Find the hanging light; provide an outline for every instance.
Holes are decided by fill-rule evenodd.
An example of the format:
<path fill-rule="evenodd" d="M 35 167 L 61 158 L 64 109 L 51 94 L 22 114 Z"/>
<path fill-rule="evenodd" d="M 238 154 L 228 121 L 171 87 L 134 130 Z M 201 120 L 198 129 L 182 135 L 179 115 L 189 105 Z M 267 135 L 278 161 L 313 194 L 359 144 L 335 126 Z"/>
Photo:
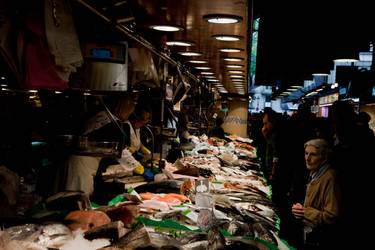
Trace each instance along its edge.
<path fill-rule="evenodd" d="M 213 35 L 212 37 L 216 39 L 216 40 L 223 41 L 238 41 L 244 38 L 242 37 L 244 36 L 232 35 Z"/>
<path fill-rule="evenodd" d="M 179 31 L 183 30 L 183 28 L 179 26 L 173 25 L 151 25 L 150 28 L 156 30 L 160 31 L 173 32 Z"/>
<path fill-rule="evenodd" d="M 209 14 L 211 15 L 207 15 L 203 16 L 203 19 L 210 23 L 223 24 L 232 24 L 240 22 L 244 19 L 243 18 L 239 16 L 223 14 Z"/>

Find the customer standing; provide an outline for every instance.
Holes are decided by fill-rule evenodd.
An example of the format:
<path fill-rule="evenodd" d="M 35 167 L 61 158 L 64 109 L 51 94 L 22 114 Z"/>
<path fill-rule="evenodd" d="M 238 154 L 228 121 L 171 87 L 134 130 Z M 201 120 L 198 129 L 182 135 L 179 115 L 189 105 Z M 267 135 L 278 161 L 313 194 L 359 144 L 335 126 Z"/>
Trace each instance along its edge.
<path fill-rule="evenodd" d="M 303 224 L 304 238 L 304 245 L 305 249 L 326 249 L 336 243 L 335 237 L 341 214 L 341 192 L 336 172 L 330 165 L 328 161 L 328 157 L 331 150 L 325 140 L 321 139 L 314 139 L 305 143 L 305 156 L 306 166 L 310 173 L 304 203 L 305 204 L 297 203 L 292 206 L 292 213 L 296 219 L 300 220 Z"/>
<path fill-rule="evenodd" d="M 278 166 L 279 161 L 280 147 L 281 147 L 280 140 L 280 135 L 278 130 L 279 120 L 278 114 L 273 110 L 267 107 L 264 111 L 263 122 L 262 133 L 266 142 L 266 149 L 264 157 L 264 167 L 263 171 L 265 176 L 268 181 L 272 182 L 275 176 L 274 175 Z"/>

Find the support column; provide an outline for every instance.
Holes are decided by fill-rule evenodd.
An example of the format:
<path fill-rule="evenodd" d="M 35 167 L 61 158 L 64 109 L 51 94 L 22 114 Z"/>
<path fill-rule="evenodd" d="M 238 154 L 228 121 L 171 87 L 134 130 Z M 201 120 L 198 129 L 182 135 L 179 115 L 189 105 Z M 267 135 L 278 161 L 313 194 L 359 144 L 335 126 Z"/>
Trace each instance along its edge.
<path fill-rule="evenodd" d="M 228 114 L 224 120 L 224 124 L 222 126 L 225 132 L 228 133 L 236 135 L 244 138 L 248 137 L 247 132 L 248 109 L 248 101 L 234 100 L 233 101 L 229 103 L 229 107 Z"/>

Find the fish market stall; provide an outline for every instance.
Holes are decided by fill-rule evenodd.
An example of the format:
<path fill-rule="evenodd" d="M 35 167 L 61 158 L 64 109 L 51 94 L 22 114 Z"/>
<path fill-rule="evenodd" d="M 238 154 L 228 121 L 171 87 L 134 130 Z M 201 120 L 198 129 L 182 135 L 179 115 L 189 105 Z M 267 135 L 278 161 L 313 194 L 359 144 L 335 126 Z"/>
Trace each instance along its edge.
<path fill-rule="evenodd" d="M 251 146 L 251 140 L 231 135 L 225 139 L 192 136 L 192 150 L 183 152 L 183 157 L 172 164 L 167 162 L 151 182 L 143 182 L 127 188 L 125 192 L 118 195 L 104 204 L 96 204 L 89 200 L 87 196 L 79 192 L 66 192 L 57 194 L 43 202 L 31 212 L 27 223 L 5 223 L 0 237 L 5 249 L 76 249 L 78 245 L 85 249 L 134 249 L 146 247 L 154 249 L 233 249 L 240 247 L 246 249 L 292 249 L 289 245 L 278 236 L 279 228 L 279 219 L 270 198 L 272 194 L 264 179 L 257 160 L 256 149 Z"/>

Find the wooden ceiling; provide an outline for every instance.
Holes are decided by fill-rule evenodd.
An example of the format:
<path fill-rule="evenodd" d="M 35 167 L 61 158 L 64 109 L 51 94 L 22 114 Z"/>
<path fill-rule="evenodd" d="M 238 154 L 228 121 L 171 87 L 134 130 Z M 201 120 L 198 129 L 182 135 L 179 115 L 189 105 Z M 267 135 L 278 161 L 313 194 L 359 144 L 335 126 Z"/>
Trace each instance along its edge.
<path fill-rule="evenodd" d="M 213 72 L 216 77 L 229 93 L 238 93 L 238 89 L 234 88 L 226 64 L 236 64 L 243 65 L 243 73 L 235 75 L 242 75 L 245 79 L 247 78 L 248 58 L 248 37 L 249 27 L 248 23 L 249 17 L 249 8 L 247 0 L 134 0 L 122 1 L 84 0 L 89 4 L 99 11 L 103 12 L 112 19 L 117 20 L 125 19 L 124 25 L 131 25 L 132 29 L 134 30 L 156 47 L 161 48 L 165 45 L 167 41 L 178 40 L 192 41 L 194 45 L 190 47 L 167 46 L 172 58 L 182 63 L 191 69 L 193 74 L 202 78 L 201 71 L 208 71 Z M 232 24 L 217 24 L 207 22 L 203 17 L 210 14 L 227 14 L 241 17 L 242 21 Z M 160 24 L 177 25 L 183 28 L 181 31 L 173 32 L 156 31 L 149 28 L 154 24 Z M 216 40 L 212 35 L 234 35 L 243 37 L 238 41 L 230 41 L 226 42 Z M 182 51 L 191 51 L 203 53 L 202 55 L 193 57 L 177 54 Z M 232 53 L 220 52 L 219 48 L 240 48 L 241 52 Z M 224 57 L 231 57 L 242 58 L 243 60 L 239 62 L 230 62 L 224 61 Z M 194 64 L 187 62 L 190 60 L 208 60 L 207 64 Z M 199 70 L 194 68 L 197 66 L 203 66 L 210 67 L 210 70 Z M 247 81 L 245 80 L 243 85 L 245 94 L 247 92 Z"/>
<path fill-rule="evenodd" d="M 212 69 L 206 71 L 213 72 L 216 77 L 230 93 L 237 93 L 230 79 L 230 74 L 225 66 L 229 62 L 223 61 L 224 57 L 234 57 L 243 58 L 243 61 L 234 64 L 243 65 L 243 75 L 245 79 L 247 75 L 247 45 L 248 41 L 247 36 L 248 28 L 248 0 L 185 0 L 181 1 L 171 0 L 138 0 L 137 2 L 141 10 L 145 10 L 140 17 L 135 12 L 136 26 L 137 30 L 144 34 L 150 39 L 163 43 L 167 41 L 180 40 L 190 41 L 195 44 L 190 47 L 184 47 L 170 46 L 169 48 L 172 53 L 180 61 L 188 63 L 192 66 L 206 66 Z M 210 14 L 228 14 L 241 17 L 243 21 L 233 24 L 216 24 L 207 22 L 203 17 Z M 163 24 L 178 25 L 184 29 L 177 32 L 170 32 L 150 31 L 149 26 L 153 24 Z M 219 41 L 211 36 L 220 34 L 241 36 L 242 40 L 226 42 L 224 41 Z M 177 53 L 183 51 L 192 51 L 202 53 L 202 56 L 192 57 L 181 56 Z M 219 48 L 240 48 L 242 52 L 230 53 L 220 52 Z M 207 60 L 208 64 L 198 65 L 187 62 L 192 59 L 203 60 Z M 200 75 L 200 70 L 195 70 L 195 75 Z M 246 92 L 246 83 L 243 84 Z"/>

